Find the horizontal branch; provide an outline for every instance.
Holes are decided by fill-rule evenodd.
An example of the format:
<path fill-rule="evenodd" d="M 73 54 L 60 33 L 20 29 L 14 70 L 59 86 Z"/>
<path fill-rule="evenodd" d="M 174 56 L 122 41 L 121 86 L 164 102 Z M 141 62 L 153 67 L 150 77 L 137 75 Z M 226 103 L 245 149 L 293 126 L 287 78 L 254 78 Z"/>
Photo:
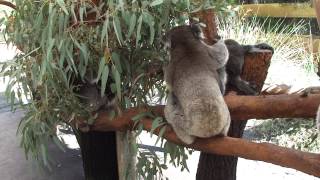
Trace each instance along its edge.
<path fill-rule="evenodd" d="M 316 114 L 316 111 L 320 103 L 320 94 L 311 94 L 306 96 L 298 95 L 280 95 L 258 96 L 225 96 L 225 100 L 229 108 L 231 115 L 232 119 L 239 120 L 244 120 L 256 118 L 257 119 L 280 118 L 314 118 Z"/>
<path fill-rule="evenodd" d="M 281 95 L 259 96 L 245 96 L 229 95 L 225 96 L 225 100 L 228 106 L 229 110 L 231 114 L 231 119 L 236 120 L 244 120 L 256 118 L 259 119 L 292 117 L 290 118 L 311 118 L 315 117 L 317 109 L 320 103 L 320 94 L 316 94 L 314 95 L 309 95 L 305 97 L 298 95 Z M 114 121 L 109 121 L 103 120 L 108 117 L 108 112 L 100 112 L 98 118 L 95 123 L 94 127 L 98 130 L 104 131 L 113 130 L 124 130 L 129 128 L 130 124 L 129 120 L 136 115 L 143 112 L 147 112 L 147 108 L 133 108 L 124 112 L 122 116 L 126 116 L 125 121 L 122 117 Z M 152 111 L 158 116 L 164 116 L 163 111 L 164 105 L 157 105 L 159 106 L 148 107 L 150 111 Z"/>
<path fill-rule="evenodd" d="M 12 3 L 8 1 L 2 0 L 0 0 L 0 5 L 4 5 L 12 8 L 12 9 L 16 9 L 16 6 Z"/>
<path fill-rule="evenodd" d="M 280 84 L 280 85 L 275 84 L 273 85 L 269 85 L 268 87 L 264 88 L 260 94 L 265 95 L 272 95 L 289 94 L 293 94 L 305 96 L 305 95 L 314 94 L 320 94 L 320 87 L 318 86 L 313 86 L 305 88 L 296 89 L 292 89 L 292 86 L 284 84 Z"/>
<path fill-rule="evenodd" d="M 247 140 L 237 138 L 225 137 L 214 137 L 205 139 L 199 138 L 191 145 L 187 145 L 178 139 L 176 135 L 171 128 L 166 128 L 166 131 L 163 136 L 167 140 L 176 144 L 185 146 L 197 150 L 205 152 L 223 155 L 236 156 L 252 160 L 256 160 L 263 161 L 298 170 L 314 176 L 320 176 L 320 155 L 277 146 L 269 143 L 254 143 Z M 101 112 L 91 130 L 102 131 L 113 131 L 133 129 L 134 122 L 130 119 L 140 113 L 150 111 L 158 115 L 163 113 L 163 106 L 154 106 L 156 107 L 133 108 L 126 111 L 119 117 L 113 120 L 109 120 L 107 112 Z M 152 126 L 152 119 L 145 118 L 140 121 L 143 123 L 145 130 L 150 131 Z M 159 132 L 159 128 L 153 132 L 157 135 Z"/>

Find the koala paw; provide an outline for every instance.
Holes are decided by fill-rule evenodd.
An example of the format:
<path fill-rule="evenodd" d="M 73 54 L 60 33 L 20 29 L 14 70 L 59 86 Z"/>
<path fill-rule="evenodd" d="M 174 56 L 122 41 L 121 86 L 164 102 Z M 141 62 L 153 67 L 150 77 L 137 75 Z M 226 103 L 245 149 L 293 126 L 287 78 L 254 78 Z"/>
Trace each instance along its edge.
<path fill-rule="evenodd" d="M 182 140 L 184 143 L 189 145 L 193 143 L 195 139 L 195 136 L 186 135 L 182 137 L 180 137 L 178 136 L 180 140 Z"/>
<path fill-rule="evenodd" d="M 193 143 L 195 139 L 195 136 L 193 136 L 189 135 L 185 130 L 184 132 L 184 129 L 178 126 L 172 125 L 173 128 L 178 138 L 186 144 L 188 144 L 188 145 Z"/>
<path fill-rule="evenodd" d="M 258 95 L 259 93 L 257 90 L 257 85 L 255 83 L 251 83 L 249 84 L 250 90 L 250 91 L 248 95 Z"/>

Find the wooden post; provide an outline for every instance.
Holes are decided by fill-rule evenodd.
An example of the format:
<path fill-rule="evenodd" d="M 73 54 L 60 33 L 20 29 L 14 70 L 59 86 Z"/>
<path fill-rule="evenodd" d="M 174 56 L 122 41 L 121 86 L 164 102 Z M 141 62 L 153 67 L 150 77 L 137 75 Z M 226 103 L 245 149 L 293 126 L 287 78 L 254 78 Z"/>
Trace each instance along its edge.
<path fill-rule="evenodd" d="M 320 0 L 313 0 L 313 4 L 315 11 L 316 15 L 319 28 L 320 28 Z M 318 67 L 318 71 L 317 73 L 319 77 L 320 75 L 320 67 L 319 58 L 317 58 L 318 62 L 317 63 Z M 319 52 L 319 49 L 318 50 Z"/>

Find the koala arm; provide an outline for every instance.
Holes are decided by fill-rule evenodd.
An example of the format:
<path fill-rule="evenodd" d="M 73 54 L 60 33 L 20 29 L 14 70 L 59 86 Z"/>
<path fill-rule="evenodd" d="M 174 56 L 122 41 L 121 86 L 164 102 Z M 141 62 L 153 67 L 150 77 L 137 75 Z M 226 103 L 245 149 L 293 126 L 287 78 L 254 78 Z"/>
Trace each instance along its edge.
<path fill-rule="evenodd" d="M 166 119 L 168 122 L 172 127 L 179 139 L 183 141 L 184 143 L 188 144 L 192 144 L 194 141 L 195 137 L 188 134 L 184 129 L 187 129 L 185 119 L 182 108 L 177 98 L 171 91 L 168 95 L 167 101 L 167 105 L 165 107 L 164 112 Z"/>
<path fill-rule="evenodd" d="M 163 68 L 164 74 L 164 80 L 166 83 L 167 89 L 170 91 L 172 91 L 173 77 L 174 73 L 174 69 L 172 63 L 170 63 Z"/>
<path fill-rule="evenodd" d="M 229 52 L 226 45 L 225 44 L 223 40 L 220 40 L 214 44 L 210 46 L 206 44 L 203 41 L 203 43 L 206 47 L 207 48 L 207 52 L 209 56 L 213 61 L 213 65 L 211 65 L 211 67 L 215 67 L 215 69 L 219 69 L 224 67 L 227 63 L 229 55 Z"/>

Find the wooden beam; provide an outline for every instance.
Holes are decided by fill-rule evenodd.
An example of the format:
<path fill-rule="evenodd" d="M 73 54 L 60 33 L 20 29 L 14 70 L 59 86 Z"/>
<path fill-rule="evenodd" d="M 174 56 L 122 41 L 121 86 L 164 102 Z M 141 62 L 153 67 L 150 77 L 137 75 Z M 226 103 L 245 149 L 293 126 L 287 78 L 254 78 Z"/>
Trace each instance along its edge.
<path fill-rule="evenodd" d="M 230 111 L 232 119 L 241 120 L 252 119 L 254 118 L 259 119 L 282 118 L 298 118 L 296 117 L 305 118 L 314 118 L 316 114 L 316 111 L 320 103 L 320 94 L 313 95 L 311 94 L 306 96 L 296 95 L 281 95 L 259 96 L 226 96 L 225 99 Z"/>
<path fill-rule="evenodd" d="M 241 5 L 240 7 L 242 16 L 243 15 L 248 16 L 252 16 L 273 17 L 279 17 L 300 18 L 315 18 L 316 16 L 316 12 L 315 14 L 314 8 L 311 7 L 310 3 L 272 3 L 268 4 L 249 4 Z"/>

